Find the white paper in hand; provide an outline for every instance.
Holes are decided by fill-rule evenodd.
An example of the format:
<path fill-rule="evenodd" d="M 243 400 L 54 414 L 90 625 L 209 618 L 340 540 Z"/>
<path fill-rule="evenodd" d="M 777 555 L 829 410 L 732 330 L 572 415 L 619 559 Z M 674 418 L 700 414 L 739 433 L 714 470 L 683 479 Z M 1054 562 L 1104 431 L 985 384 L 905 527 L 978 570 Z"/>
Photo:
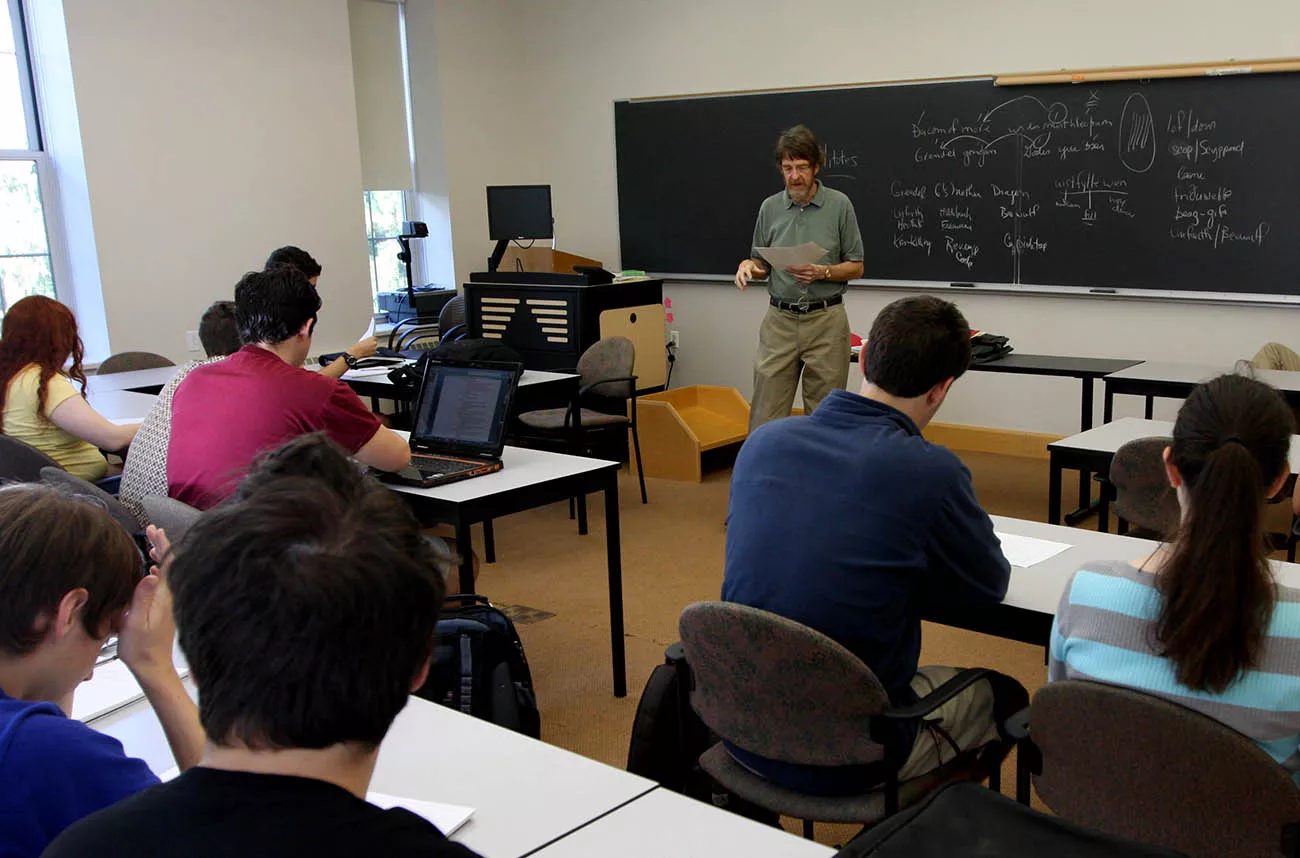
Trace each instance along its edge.
<path fill-rule="evenodd" d="M 1004 555 L 1012 566 L 1027 568 L 1044 561 L 1072 547 L 1071 544 L 1005 533 L 995 532 L 995 536 L 999 539 Z"/>
<path fill-rule="evenodd" d="M 474 812 L 473 808 L 394 796 L 376 792 L 368 792 L 366 798 L 368 802 L 384 809 L 400 807 L 424 818 L 432 823 L 446 836 L 450 836 L 470 819 Z"/>
<path fill-rule="evenodd" d="M 784 269 L 790 267 L 810 264 L 821 258 L 827 251 L 812 241 L 793 247 L 761 247 L 755 248 L 763 259 L 776 269 Z"/>
<path fill-rule="evenodd" d="M 359 338 L 358 343 L 375 335 L 376 321 L 375 316 L 372 314 L 367 328 L 364 334 Z"/>

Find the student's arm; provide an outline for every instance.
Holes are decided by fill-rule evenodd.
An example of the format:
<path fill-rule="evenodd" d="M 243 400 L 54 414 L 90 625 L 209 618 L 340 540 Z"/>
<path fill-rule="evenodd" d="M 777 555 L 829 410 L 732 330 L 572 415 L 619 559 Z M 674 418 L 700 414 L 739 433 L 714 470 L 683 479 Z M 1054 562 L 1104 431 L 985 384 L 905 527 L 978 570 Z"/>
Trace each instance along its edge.
<path fill-rule="evenodd" d="M 119 636 L 118 654 L 138 681 L 161 724 L 170 747 L 180 769 L 184 770 L 198 764 L 202 756 L 205 739 L 197 708 L 185 689 L 173 663 L 173 644 L 175 633 L 171 595 L 165 578 L 171 561 L 168 539 L 161 529 L 149 526 L 147 535 L 153 547 L 150 553 L 157 564 L 137 585 Z"/>
<path fill-rule="evenodd" d="M 1010 578 L 1010 566 L 1002 551 L 990 518 L 978 503 L 972 484 L 969 469 L 956 461 L 946 494 L 939 504 L 931 532 L 931 571 L 938 576 L 935 589 L 946 604 L 996 604 L 1004 598 Z"/>
<path fill-rule="evenodd" d="M 411 453 L 408 442 L 388 427 L 380 426 L 371 439 L 356 452 L 355 458 L 364 464 L 385 471 L 397 471 L 410 464 Z"/>
<path fill-rule="evenodd" d="M 362 339 L 345 351 L 356 359 L 360 359 L 372 356 L 376 353 L 378 345 L 377 339 L 373 336 Z M 346 360 L 341 357 L 322 368 L 321 374 L 336 379 L 341 378 L 348 368 Z"/>
<path fill-rule="evenodd" d="M 52 423 L 61 429 L 101 449 L 115 452 L 127 448 L 136 434 L 139 425 L 117 425 L 105 418 L 93 409 L 80 395 L 68 397 L 51 411 L 49 417 Z"/>

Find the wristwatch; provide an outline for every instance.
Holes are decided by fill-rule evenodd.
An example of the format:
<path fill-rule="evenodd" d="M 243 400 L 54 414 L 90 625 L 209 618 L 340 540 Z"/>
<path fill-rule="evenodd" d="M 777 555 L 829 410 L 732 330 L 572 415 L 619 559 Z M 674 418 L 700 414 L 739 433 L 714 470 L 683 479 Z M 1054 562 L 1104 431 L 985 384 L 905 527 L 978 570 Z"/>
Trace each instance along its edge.
<path fill-rule="evenodd" d="M 832 266 L 828 265 L 824 265 L 825 270 L 821 279 L 828 280 L 831 272 Z"/>
<path fill-rule="evenodd" d="M 345 351 L 341 356 L 349 369 L 353 369 L 357 368 L 359 362 L 357 358 Z"/>

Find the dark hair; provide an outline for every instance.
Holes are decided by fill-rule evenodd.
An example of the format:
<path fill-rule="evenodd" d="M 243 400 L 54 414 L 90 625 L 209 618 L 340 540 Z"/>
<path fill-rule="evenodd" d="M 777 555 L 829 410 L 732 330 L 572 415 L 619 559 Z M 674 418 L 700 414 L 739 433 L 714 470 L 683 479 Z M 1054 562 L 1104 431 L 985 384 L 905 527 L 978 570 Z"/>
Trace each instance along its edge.
<path fill-rule="evenodd" d="M 35 364 L 39 367 L 38 413 L 44 417 L 49 382 L 70 357 L 72 364 L 66 375 L 81 384 L 84 398 L 85 374 L 82 366 L 84 348 L 73 313 L 68 307 L 53 299 L 42 296 L 27 296 L 9 307 L 0 324 L 0 430 L 3 430 L 3 409 L 11 380 L 28 365 Z"/>
<path fill-rule="evenodd" d="M 180 641 L 199 690 L 200 717 L 208 738 L 220 747 L 239 743 L 254 749 L 323 748 L 346 741 L 376 748 L 406 701 L 413 683 L 431 652 L 436 617 L 445 594 L 443 571 L 447 559 L 422 534 L 417 520 L 398 496 L 349 465 L 343 452 L 318 437 L 295 442 L 294 456 L 269 456 L 249 474 L 253 483 L 234 500 L 205 513 L 179 543 L 170 577 Z M 330 462 L 331 480 L 291 473 L 267 473 L 298 457 L 301 462 Z"/>
<path fill-rule="evenodd" d="M 226 300 L 214 302 L 204 313 L 201 318 L 198 331 L 200 340 L 208 357 L 216 357 L 229 355 L 239 350 L 242 344 L 235 314 L 235 302 Z"/>
<path fill-rule="evenodd" d="M 250 272 L 240 280 L 235 289 L 235 314 L 240 338 L 244 344 L 267 343 L 273 345 L 286 341 L 294 335 L 309 321 L 314 322 L 322 302 L 316 290 L 299 270 L 291 266 L 279 266 L 260 272 Z"/>
<path fill-rule="evenodd" d="M 1226 374 L 1196 387 L 1177 413 L 1170 456 L 1186 486 L 1187 505 L 1169 558 L 1157 580 L 1164 599 L 1157 625 L 1157 636 L 1165 655 L 1175 663 L 1177 681 L 1194 690 L 1215 693 L 1225 690 L 1244 670 L 1257 665 L 1274 602 L 1274 584 L 1268 561 L 1262 522 L 1266 491 L 1287 468 L 1290 441 L 1295 428 L 1293 414 L 1277 391 L 1254 378 Z"/>
<path fill-rule="evenodd" d="M 936 385 L 950 378 L 958 378 L 969 368 L 971 360 L 970 329 L 966 320 L 955 304 L 930 296 L 915 296 L 894 301 L 881 310 L 872 325 L 866 346 L 862 368 L 866 379 L 889 394 L 902 398 L 911 398 L 923 395 Z"/>
<path fill-rule="evenodd" d="M 371 483 L 357 477 L 362 471 L 348 456 L 346 452 L 329 440 L 323 431 L 300 436 L 273 450 L 261 454 L 233 493 L 232 501 L 240 501 L 255 496 L 262 487 L 290 476 L 312 477 L 326 484 L 329 490 L 347 502 L 358 502 L 373 488 Z"/>
<path fill-rule="evenodd" d="M 291 266 L 299 270 L 308 278 L 318 277 L 322 271 L 322 267 L 317 260 L 304 250 L 295 246 L 284 246 L 273 251 L 268 257 L 264 267 L 269 268 L 285 265 Z"/>
<path fill-rule="evenodd" d="M 0 652 L 21 657 L 35 649 L 44 637 L 63 597 L 74 588 L 85 588 L 89 597 L 81 613 L 82 626 L 91 638 L 104 638 L 130 603 L 135 586 L 142 574 L 142 558 L 132 539 L 95 498 L 74 496 L 40 484 L 25 483 L 0 487 Z"/>
<path fill-rule="evenodd" d="M 823 166 L 824 154 L 813 131 L 801 124 L 782 131 L 777 140 L 774 155 L 778 168 L 785 158 L 806 160 L 814 169 Z"/>

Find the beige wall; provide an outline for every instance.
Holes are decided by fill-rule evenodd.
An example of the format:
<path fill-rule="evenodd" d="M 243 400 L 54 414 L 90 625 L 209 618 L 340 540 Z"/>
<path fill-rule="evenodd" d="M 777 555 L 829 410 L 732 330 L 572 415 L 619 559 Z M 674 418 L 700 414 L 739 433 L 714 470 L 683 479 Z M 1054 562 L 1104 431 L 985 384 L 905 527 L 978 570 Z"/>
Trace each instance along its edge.
<path fill-rule="evenodd" d="M 325 304 L 316 338 L 322 349 L 350 345 L 366 327 L 371 306 L 346 0 L 225 0 L 199 3 L 170 0 L 64 0 L 68 41 L 111 350 L 144 349 L 186 359 L 185 331 L 195 329 L 202 310 L 214 299 L 230 296 L 240 274 L 259 267 L 270 250 L 283 243 L 299 244 L 314 254 L 326 269 L 320 285 Z"/>
<path fill-rule="evenodd" d="M 1086 4 L 997 0 L 975 3 L 946 0 L 815 0 L 795 5 L 764 0 L 661 0 L 653 3 L 580 0 L 469 2 L 437 0 L 439 56 L 457 277 L 463 280 L 488 252 L 483 197 L 486 184 L 535 181 L 553 184 L 558 247 L 619 265 L 612 101 L 628 97 L 1073 67 L 1286 56 L 1295 54 L 1300 5 L 1284 0 L 1243 0 L 1228 9 L 1215 0 L 1100 0 Z M 960 304 L 976 326 L 1010 335 L 1020 351 L 1228 362 L 1273 337 L 1299 344 L 1300 309 L 1242 308 L 1171 302 L 989 295 L 962 297 Z M 716 284 L 670 285 L 682 346 L 673 381 L 727 384 L 750 394 L 750 362 L 763 296 Z M 984 375 L 962 381 L 940 419 L 984 425 L 1066 432 L 1077 426 L 1078 382 Z M 854 329 L 865 332 L 878 308 L 900 291 L 856 289 L 848 301 Z M 690 175 L 664 178 L 680 186 L 684 204 L 690 204 Z M 768 146 L 770 141 L 737 141 L 737 145 Z"/>

